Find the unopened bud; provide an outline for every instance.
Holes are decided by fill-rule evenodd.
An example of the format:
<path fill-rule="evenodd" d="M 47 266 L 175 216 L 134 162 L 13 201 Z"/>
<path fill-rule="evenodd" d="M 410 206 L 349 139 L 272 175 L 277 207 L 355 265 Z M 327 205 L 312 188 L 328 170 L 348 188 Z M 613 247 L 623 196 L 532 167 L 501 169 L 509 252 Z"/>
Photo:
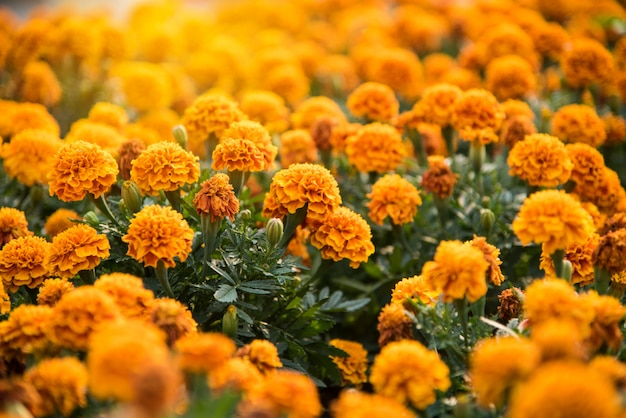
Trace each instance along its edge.
<path fill-rule="evenodd" d="M 98 217 L 95 212 L 91 211 L 88 211 L 83 217 L 84 221 L 88 224 L 93 227 L 95 227 L 99 226 L 100 222 L 99 218 Z"/>
<path fill-rule="evenodd" d="M 173 135 L 177 143 L 184 149 L 186 149 L 187 145 L 188 137 L 186 129 L 183 124 L 179 124 L 179 125 L 174 126 L 172 130 Z"/>
<path fill-rule="evenodd" d="M 565 259 L 563 260 L 562 273 L 562 278 L 569 282 L 571 282 L 572 272 L 572 264 L 569 260 Z"/>
<path fill-rule="evenodd" d="M 273 247 L 279 243 L 283 235 L 284 228 L 282 220 L 278 218 L 272 218 L 267 222 L 266 229 L 266 233 L 270 246 Z"/>
<path fill-rule="evenodd" d="M 44 196 L 44 192 L 42 186 L 38 184 L 34 184 L 30 189 L 29 193 L 31 201 L 36 204 L 40 202 Z"/>
<path fill-rule="evenodd" d="M 239 214 L 243 220 L 250 220 L 252 216 L 252 214 L 250 210 L 248 209 L 243 209 L 245 210 L 241 210 Z"/>
<path fill-rule="evenodd" d="M 128 180 L 123 183 L 121 191 L 121 196 L 131 213 L 135 213 L 141 210 L 143 202 L 143 197 L 136 183 L 130 180 Z"/>
<path fill-rule="evenodd" d="M 238 319 L 237 308 L 233 305 L 229 305 L 222 319 L 222 332 L 226 335 L 232 338 L 235 338 L 238 328 Z"/>
<path fill-rule="evenodd" d="M 481 225 L 484 231 L 485 235 L 488 235 L 492 229 L 496 219 L 494 213 L 489 209 L 482 209 L 480 212 L 480 219 Z"/>

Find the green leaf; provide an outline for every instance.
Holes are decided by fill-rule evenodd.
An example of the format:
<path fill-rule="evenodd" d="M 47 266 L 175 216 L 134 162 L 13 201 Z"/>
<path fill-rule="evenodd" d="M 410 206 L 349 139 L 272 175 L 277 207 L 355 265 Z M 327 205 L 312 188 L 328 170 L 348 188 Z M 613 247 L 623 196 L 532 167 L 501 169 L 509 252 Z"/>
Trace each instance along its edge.
<path fill-rule="evenodd" d="M 234 286 L 237 284 L 235 280 L 226 272 L 220 268 L 216 265 L 209 263 L 208 265 L 212 270 L 232 284 Z"/>
<path fill-rule="evenodd" d="M 357 310 L 365 306 L 370 302 L 370 298 L 363 298 L 359 299 L 340 302 L 335 309 L 347 312 L 352 312 Z"/>
<path fill-rule="evenodd" d="M 228 303 L 234 302 L 237 298 L 237 288 L 228 284 L 223 284 L 218 287 L 218 290 L 214 294 L 215 299 L 221 302 Z"/>

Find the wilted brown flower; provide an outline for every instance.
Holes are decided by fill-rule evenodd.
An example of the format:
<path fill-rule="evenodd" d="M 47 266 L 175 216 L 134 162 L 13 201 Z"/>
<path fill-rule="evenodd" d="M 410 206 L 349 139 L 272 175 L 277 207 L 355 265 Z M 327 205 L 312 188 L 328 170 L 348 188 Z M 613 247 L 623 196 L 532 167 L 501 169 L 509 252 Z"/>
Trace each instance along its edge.
<path fill-rule="evenodd" d="M 502 291 L 498 296 L 499 305 L 498 306 L 498 318 L 507 324 L 512 319 L 519 318 L 522 313 L 522 302 L 519 295 L 521 293 L 521 289 L 515 288 L 510 288 Z"/>
<path fill-rule="evenodd" d="M 428 157 L 428 164 L 429 168 L 423 173 L 421 184 L 422 187 L 429 192 L 433 193 L 441 199 L 444 199 L 452 195 L 454 186 L 457 181 L 458 175 L 452 172 L 450 168 L 445 162 L 443 156 L 435 155 Z"/>
<path fill-rule="evenodd" d="M 228 217 L 234 221 L 234 216 L 239 210 L 239 201 L 234 193 L 233 187 L 230 183 L 227 175 L 222 173 L 216 173 L 215 175 L 201 184 L 201 188 L 194 197 L 193 202 L 194 206 L 199 214 L 211 215 L 211 222 Z"/>
<path fill-rule="evenodd" d="M 132 138 L 122 144 L 119 149 L 117 155 L 118 153 L 117 161 L 121 177 L 125 180 L 130 180 L 131 174 L 132 163 L 146 148 L 143 141 L 135 138 Z"/>

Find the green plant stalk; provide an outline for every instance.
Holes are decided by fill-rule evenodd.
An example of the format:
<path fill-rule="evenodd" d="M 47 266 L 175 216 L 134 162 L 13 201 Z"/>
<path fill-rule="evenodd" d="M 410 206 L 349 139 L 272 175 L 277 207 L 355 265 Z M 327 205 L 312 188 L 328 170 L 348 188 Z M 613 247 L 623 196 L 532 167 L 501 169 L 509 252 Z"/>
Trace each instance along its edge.
<path fill-rule="evenodd" d="M 206 140 L 205 142 L 206 154 L 206 159 L 207 165 L 209 169 L 212 169 L 213 158 L 212 157 L 213 152 L 219 143 L 219 139 L 216 135 L 216 134 L 212 132 Z"/>
<path fill-rule="evenodd" d="M 96 199 L 92 194 L 88 194 L 89 198 L 94 204 L 98 210 L 102 213 L 110 220 L 118 226 L 120 225 L 110 209 L 103 194 L 101 194 L 99 198 Z"/>
<path fill-rule="evenodd" d="M 208 272 L 207 269 L 213 252 L 215 248 L 215 242 L 223 220 L 222 218 L 213 222 L 211 214 L 201 214 L 201 226 L 204 246 L 203 251 L 203 277 L 206 277 Z"/>
<path fill-rule="evenodd" d="M 461 324 L 462 333 L 464 338 L 464 343 L 466 351 L 469 352 L 470 348 L 469 334 L 468 319 L 468 305 L 467 296 L 462 299 L 455 299 L 453 303 L 458 313 Z"/>
<path fill-rule="evenodd" d="M 602 295 L 606 294 L 609 288 L 611 281 L 611 275 L 609 271 L 605 269 L 596 267 L 595 272 L 595 276 L 594 285 L 595 289 L 598 293 L 598 294 Z"/>
<path fill-rule="evenodd" d="M 442 234 L 445 234 L 445 229 L 447 221 L 447 207 L 448 205 L 447 198 L 442 199 L 437 195 L 433 195 L 434 203 L 437 210 L 440 226 L 442 230 Z"/>
<path fill-rule="evenodd" d="M 449 155 L 453 161 L 457 150 L 456 149 L 454 134 L 455 133 L 453 127 L 449 124 L 442 128 L 442 134 L 444 138 Z"/>
<path fill-rule="evenodd" d="M 565 254 L 565 250 L 561 249 L 558 249 L 553 252 L 550 256 L 553 262 L 555 271 L 555 275 L 560 278 L 564 278 L 563 275 L 563 263 Z"/>
<path fill-rule="evenodd" d="M 484 195 L 484 189 L 482 173 L 482 167 L 486 158 L 486 154 L 485 145 L 479 141 L 472 141 L 470 147 L 469 157 L 472 165 L 472 169 L 475 175 L 475 179 L 477 191 L 481 196 Z"/>
<path fill-rule="evenodd" d="M 625 286 L 621 285 L 619 285 L 613 282 L 614 283 L 611 283 L 606 294 L 615 298 L 621 301 L 624 295 L 626 288 Z"/>
<path fill-rule="evenodd" d="M 399 225 L 392 222 L 392 230 L 394 235 L 400 242 L 405 251 L 409 252 L 409 253 L 413 251 L 410 247 L 409 243 L 407 242 L 406 235 L 405 236 L 403 225 Z"/>
<path fill-rule="evenodd" d="M 155 269 L 156 275 L 159 282 L 162 288 L 168 297 L 175 298 L 174 293 L 170 285 L 168 277 L 167 268 L 162 260 L 159 260 Z"/>
<path fill-rule="evenodd" d="M 88 270 L 83 270 L 79 272 L 79 275 L 82 281 L 87 285 L 93 285 L 96 279 L 95 269 L 90 269 Z"/>
<path fill-rule="evenodd" d="M 178 212 L 182 213 L 181 206 L 181 202 L 180 191 L 178 188 L 177 190 L 169 191 L 165 191 L 164 194 L 174 210 Z"/>
<path fill-rule="evenodd" d="M 406 131 L 407 135 L 412 143 L 417 155 L 418 164 L 423 167 L 427 167 L 427 161 L 426 154 L 421 133 L 417 129 L 413 128 L 407 128 Z"/>
<path fill-rule="evenodd" d="M 277 246 L 282 248 L 286 246 L 294 234 L 298 226 L 305 220 L 307 213 L 308 207 L 308 203 L 302 207 L 296 210 L 296 212 L 292 214 L 291 213 L 287 214 L 285 224 L 283 235 Z"/>
<path fill-rule="evenodd" d="M 238 170 L 230 171 L 229 170 L 228 174 L 230 182 L 233 187 L 234 194 L 238 197 L 246 181 L 249 176 L 249 172 L 245 172 Z"/>

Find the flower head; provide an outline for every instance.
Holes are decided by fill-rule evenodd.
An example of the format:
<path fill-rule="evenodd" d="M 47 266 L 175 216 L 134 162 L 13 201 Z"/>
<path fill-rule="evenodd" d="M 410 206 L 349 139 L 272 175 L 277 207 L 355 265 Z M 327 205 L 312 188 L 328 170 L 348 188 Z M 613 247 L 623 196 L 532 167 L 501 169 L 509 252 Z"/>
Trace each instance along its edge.
<path fill-rule="evenodd" d="M 335 120 L 339 123 L 346 123 L 346 118 L 341 108 L 336 102 L 329 98 L 324 96 L 314 96 L 316 97 L 311 97 L 302 102 L 291 116 L 292 129 L 310 129 L 317 119 L 327 117 Z"/>
<path fill-rule="evenodd" d="M 338 398 L 331 403 L 330 410 L 334 418 L 383 418 L 391 416 L 398 418 L 414 418 L 415 414 L 408 408 L 402 404 L 386 396 L 362 392 L 352 389 L 348 389 L 341 392 Z"/>
<path fill-rule="evenodd" d="M 516 55 L 506 55 L 494 59 L 490 61 L 486 68 L 486 88 L 491 91 L 498 100 L 515 99 L 520 99 L 533 93 L 536 87 L 536 78 L 531 65 L 528 61 L 521 57 Z"/>
<path fill-rule="evenodd" d="M 600 237 L 595 248 L 594 247 L 591 263 L 596 267 L 608 271 L 613 275 L 620 273 L 626 269 L 623 262 L 624 258 L 626 255 L 626 229 L 619 229 L 614 231 L 610 231 Z"/>
<path fill-rule="evenodd" d="M 53 134 L 58 137 L 60 134 L 60 128 L 55 118 L 50 114 L 45 106 L 37 103 L 15 103 L 15 105 L 6 108 L 6 122 L 0 122 L 0 133 L 5 137 L 10 137 L 24 130 L 29 129 L 45 130 Z"/>
<path fill-rule="evenodd" d="M 552 123 L 551 134 L 568 143 L 584 143 L 593 147 L 597 147 L 603 144 L 606 138 L 606 133 L 603 122 L 594 109 L 588 106 L 579 104 L 571 104 L 562 107 L 555 112 L 552 118 Z"/>
<path fill-rule="evenodd" d="M 46 328 L 53 319 L 53 309 L 47 306 L 43 306 L 23 304 L 15 308 L 11 313 L 8 320 L 2 322 L 0 328 L 0 349 L 4 358 L 20 358 L 25 354 L 29 354 L 42 355 L 54 347 L 47 334 Z"/>
<path fill-rule="evenodd" d="M 0 248 L 12 240 L 20 237 L 24 237 L 33 235 L 33 232 L 28 229 L 28 223 L 26 219 L 25 213 L 17 209 L 8 207 L 0 207 Z"/>
<path fill-rule="evenodd" d="M 457 181 L 458 175 L 452 172 L 449 166 L 446 164 L 443 156 L 434 155 L 428 157 L 428 164 L 429 168 L 422 174 L 421 186 L 426 190 L 433 193 L 441 199 L 444 199 L 452 195 L 454 186 Z"/>
<path fill-rule="evenodd" d="M 604 123 L 607 136 L 605 143 L 607 145 L 618 145 L 623 143 L 626 139 L 626 120 L 622 117 L 611 114 L 607 114 L 602 117 Z"/>
<path fill-rule="evenodd" d="M 570 47 L 563 52 L 560 63 L 568 85 L 573 88 L 579 88 L 588 87 L 593 83 L 602 83 L 610 80 L 614 67 L 613 57 L 609 51 L 598 41 L 588 38 L 579 38 L 573 40 Z"/>
<path fill-rule="evenodd" d="M 250 120 L 261 123 L 270 133 L 280 133 L 287 129 L 289 125 L 289 109 L 286 107 L 284 98 L 273 92 L 260 90 L 262 91 L 250 91 L 243 94 L 240 101 L 241 110 L 248 116 Z"/>
<path fill-rule="evenodd" d="M 53 106 L 59 103 L 62 93 L 62 89 L 59 81 L 49 64 L 43 61 L 30 61 L 24 68 L 21 75 L 22 79 L 20 90 L 21 99 L 26 102 L 40 103 L 47 107 Z"/>
<path fill-rule="evenodd" d="M 412 320 L 408 315 L 402 303 L 390 303 L 383 307 L 380 312 L 377 319 L 378 320 L 377 329 L 379 333 L 378 343 L 381 348 L 392 342 L 407 339 L 413 339 L 413 329 L 414 325 Z"/>
<path fill-rule="evenodd" d="M 44 227 L 47 236 L 51 238 L 77 224 L 72 220 L 81 220 L 82 218 L 79 214 L 72 210 L 63 208 L 59 208 L 47 218 Z"/>
<path fill-rule="evenodd" d="M 249 361 L 242 358 L 233 357 L 226 360 L 223 364 L 212 370 L 208 377 L 210 390 L 219 394 L 226 390 L 233 390 L 245 393 L 249 392 L 253 387 L 261 383 L 263 379 L 262 375 L 254 365 Z"/>
<path fill-rule="evenodd" d="M 376 357 L 372 366 L 370 380 L 376 393 L 392 398 L 401 403 L 408 401 L 418 409 L 424 409 L 436 401 L 436 391 L 445 392 L 450 386 L 449 369 L 436 352 L 429 350 L 417 341 L 405 340 L 390 343 L 384 347 Z"/>
<path fill-rule="evenodd" d="M 273 372 L 277 369 L 282 367 L 283 365 L 279 357 L 277 348 L 274 344 L 267 340 L 256 339 L 236 350 L 235 356 L 246 360 L 255 366 L 262 375 L 266 375 Z"/>
<path fill-rule="evenodd" d="M 525 199 L 518 215 L 512 224 L 513 231 L 524 245 L 533 242 L 543 244 L 545 251 L 551 254 L 556 250 L 564 249 L 572 242 L 584 240 L 594 229 L 593 219 L 582 207 L 578 201 L 561 190 L 544 190 L 535 193 Z"/>
<path fill-rule="evenodd" d="M 585 348 L 583 344 L 584 339 L 580 326 L 570 319 L 559 318 L 555 319 L 548 319 L 540 323 L 536 323 L 532 326 L 530 338 L 535 345 L 540 350 L 542 362 L 567 359 L 580 361 L 586 359 L 589 353 Z"/>
<path fill-rule="evenodd" d="M 399 103 L 395 96 L 394 91 L 387 85 L 375 82 L 365 82 L 358 87 L 347 97 L 347 108 L 353 116 L 364 118 L 371 121 L 389 122 L 398 115 L 399 109 Z"/>
<path fill-rule="evenodd" d="M 46 263 L 46 258 L 50 245 L 43 237 L 27 236 L 12 240 L 0 250 L 0 274 L 5 288 L 12 292 L 17 292 L 20 286 L 25 285 L 32 289 L 36 288 L 50 275 Z"/>
<path fill-rule="evenodd" d="M 173 299 L 167 298 L 158 298 L 151 303 L 148 309 L 146 316 L 148 320 L 158 327 L 166 334 L 168 346 L 173 346 L 176 341 L 184 336 L 195 334 L 197 331 L 197 324 L 193 318 L 191 313 L 188 307 Z"/>
<path fill-rule="evenodd" d="M 590 145 L 583 143 L 566 144 L 566 151 L 573 164 L 570 180 L 576 183 L 576 192 L 583 194 L 588 194 L 585 192 L 595 190 L 600 186 L 604 172 L 605 165 L 603 155 L 597 149 Z"/>
<path fill-rule="evenodd" d="M 384 48 L 377 48 L 375 52 L 370 55 L 363 70 L 366 79 L 370 81 L 381 83 L 386 85 L 405 98 L 414 98 L 418 95 L 423 84 L 423 71 L 421 63 L 415 53 L 407 49 L 394 47 L 388 47 Z"/>
<path fill-rule="evenodd" d="M 107 102 L 98 102 L 93 105 L 88 114 L 88 119 L 94 122 L 104 124 L 113 127 L 119 131 L 129 122 L 129 118 L 125 109 L 121 106 Z"/>
<path fill-rule="evenodd" d="M 67 202 L 72 201 L 80 201 L 89 193 L 98 198 L 104 193 L 108 191 L 112 184 L 115 183 L 118 172 L 117 164 L 111 154 L 104 151 L 97 145 L 82 141 L 75 141 L 63 145 L 55 155 L 52 164 L 52 169 L 48 175 L 48 179 L 50 190 L 50 196 L 55 195 L 60 199 Z"/>
<path fill-rule="evenodd" d="M 231 123 L 228 128 L 224 130 L 221 137 L 223 142 L 226 138 L 243 139 L 251 141 L 262 154 L 264 163 L 263 170 L 268 170 L 272 168 L 278 151 L 277 147 L 273 145 L 272 140 L 267 128 L 266 128 L 258 122 L 250 120 L 243 120 Z"/>
<path fill-rule="evenodd" d="M 626 313 L 626 309 L 617 298 L 606 295 L 599 295 L 594 291 L 590 291 L 584 295 L 588 300 L 594 310 L 595 316 L 591 324 L 591 334 L 586 343 L 591 353 L 595 353 L 605 345 L 610 351 L 616 351 L 620 348 L 623 338 L 621 331 L 621 325 Z"/>
<path fill-rule="evenodd" d="M 302 129 L 296 129 L 283 132 L 280 136 L 280 146 L 279 153 L 281 166 L 286 169 L 293 164 L 310 163 L 315 163 L 318 159 L 318 150 L 316 144 L 308 130 Z"/>
<path fill-rule="evenodd" d="M 65 139 L 65 142 L 82 141 L 98 145 L 103 150 L 116 157 L 119 148 L 126 139 L 116 128 L 106 124 L 97 122 L 93 122 L 87 119 L 81 119 L 73 124 Z"/>
<path fill-rule="evenodd" d="M 211 222 L 228 217 L 234 221 L 234 216 L 239 210 L 239 201 L 234 193 L 233 187 L 230 183 L 227 175 L 222 173 L 216 173 L 215 175 L 201 184 L 201 188 L 194 197 L 193 202 L 194 206 L 199 214 L 207 215 L 211 215 Z"/>
<path fill-rule="evenodd" d="M 520 300 L 521 290 L 515 287 L 513 288 L 504 289 L 498 296 L 498 318 L 507 324 L 512 319 L 519 318 L 522 311 L 522 301 Z"/>
<path fill-rule="evenodd" d="M 360 388 L 367 380 L 366 372 L 368 363 L 367 352 L 361 344 L 357 342 L 339 339 L 334 339 L 329 342 L 330 345 L 338 348 L 347 353 L 348 357 L 337 357 L 331 356 L 331 358 L 338 368 L 341 374 L 343 385 L 351 385 Z"/>
<path fill-rule="evenodd" d="M 40 305 L 53 306 L 67 293 L 75 289 L 74 284 L 65 278 L 59 279 L 45 279 L 40 287 L 37 298 L 37 303 Z"/>
<path fill-rule="evenodd" d="M 413 109 L 418 109 L 424 121 L 423 122 L 436 124 L 442 127 L 449 125 L 451 121 L 451 114 L 455 104 L 462 94 L 462 90 L 457 86 L 445 83 L 439 83 L 424 89 L 420 101 L 416 103 Z"/>
<path fill-rule="evenodd" d="M 112 75 L 120 80 L 123 93 L 127 104 L 139 111 L 169 107 L 173 100 L 174 94 L 171 78 L 168 74 L 164 66 L 155 63 L 134 61 L 128 61 L 115 65 L 111 71 Z"/>
<path fill-rule="evenodd" d="M 147 266 L 156 267 L 158 262 L 162 261 L 166 267 L 173 267 L 177 264 L 173 258 L 177 257 L 184 262 L 191 251 L 191 245 L 194 233 L 180 213 L 167 206 L 151 205 L 145 207 L 137 213 L 130 223 L 127 233 L 122 237 L 122 241 L 128 244 L 128 255 Z"/>
<path fill-rule="evenodd" d="M 219 333 L 200 333 L 186 336 L 177 340 L 175 344 L 175 349 L 178 355 L 178 363 L 180 368 L 188 372 L 197 373 L 209 373 L 221 365 L 234 354 L 236 347 L 235 343 L 230 338 L 223 334 Z"/>
<path fill-rule="evenodd" d="M 124 273 L 115 272 L 101 276 L 94 282 L 94 287 L 103 291 L 109 295 L 115 302 L 123 316 L 127 318 L 144 318 L 151 303 L 154 299 L 154 295 L 152 291 L 144 287 L 142 279 L 132 275 Z"/>
<path fill-rule="evenodd" d="M 143 141 L 137 138 L 133 138 L 122 143 L 117 152 L 117 161 L 121 177 L 125 180 L 130 180 L 131 176 L 132 163 L 146 148 Z"/>
<path fill-rule="evenodd" d="M 486 238 L 474 235 L 473 239 L 465 243 L 482 251 L 485 260 L 489 266 L 486 275 L 489 282 L 496 286 L 500 286 L 505 279 L 502 273 L 500 266 L 502 262 L 499 258 L 500 250 L 486 241 Z"/>
<path fill-rule="evenodd" d="M 15 178 L 21 183 L 29 187 L 38 184 L 46 184 L 48 174 L 52 168 L 53 158 L 62 145 L 62 141 L 55 134 L 45 130 L 26 129 L 18 133 L 12 137 L 10 142 L 4 145 L 1 149 L 0 157 L 3 159 L 3 167 L 6 172 L 11 178 Z"/>
<path fill-rule="evenodd" d="M 240 138 L 223 138 L 213 151 L 212 157 L 213 161 L 212 166 L 213 170 L 222 170 L 248 172 L 253 172 L 262 171 L 265 166 L 265 158 L 263 154 L 251 140 Z"/>
<path fill-rule="evenodd" d="M 56 235 L 53 239 L 48 252 L 46 262 L 50 275 L 65 278 L 70 278 L 74 276 L 79 272 L 83 270 L 90 270 L 96 267 L 102 260 L 109 257 L 110 244 L 106 236 L 102 234 L 98 234 L 95 229 L 85 224 L 78 224 Z"/>
<path fill-rule="evenodd" d="M 370 200 L 367 205 L 369 209 L 369 216 L 372 221 L 378 225 L 382 225 L 385 218 L 389 217 L 393 224 L 399 225 L 412 222 L 422 201 L 418 189 L 398 174 L 387 174 L 376 181 L 372 187 L 372 192 L 367 195 Z"/>
<path fill-rule="evenodd" d="M 413 276 L 411 277 L 405 278 L 396 283 L 392 291 L 391 300 L 392 303 L 402 303 L 408 298 L 416 302 L 418 301 L 428 306 L 434 306 L 440 296 L 440 292 L 432 288 L 428 282 L 421 276 Z"/>
<path fill-rule="evenodd" d="M 566 247 L 565 252 L 565 259 L 571 263 L 572 267 L 571 283 L 583 286 L 593 283 L 594 275 L 593 255 L 598 245 L 599 237 L 597 234 L 590 234 L 585 240 L 573 242 Z M 555 277 L 554 264 L 548 253 L 542 251 L 540 267 L 546 272 L 546 277 Z"/>
<path fill-rule="evenodd" d="M 569 157 L 564 144 L 557 138 L 553 136 L 544 134 L 534 134 L 528 136 L 523 140 L 516 143 L 511 150 L 507 159 L 510 174 L 521 178 L 529 184 L 533 186 L 553 187 L 566 182 L 569 178 L 572 170 L 573 164 Z"/>
<path fill-rule="evenodd" d="M 464 92 L 456 101 L 452 110 L 451 122 L 455 129 L 460 132 L 461 138 L 469 141 L 484 138 L 486 142 L 491 142 L 497 140 L 494 132 L 499 128 L 504 118 L 504 114 L 497 100 L 492 93 L 486 90 L 478 89 L 471 89 Z M 487 135 L 490 131 L 494 136 Z"/>
<path fill-rule="evenodd" d="M 401 164 L 403 159 L 406 155 L 406 150 L 404 147 L 400 133 L 392 126 L 376 122 L 364 126 L 357 131 L 355 135 L 347 138 L 345 151 L 349 162 L 362 172 L 370 172 L 375 171 L 379 173 L 383 173 L 394 170 Z"/>

